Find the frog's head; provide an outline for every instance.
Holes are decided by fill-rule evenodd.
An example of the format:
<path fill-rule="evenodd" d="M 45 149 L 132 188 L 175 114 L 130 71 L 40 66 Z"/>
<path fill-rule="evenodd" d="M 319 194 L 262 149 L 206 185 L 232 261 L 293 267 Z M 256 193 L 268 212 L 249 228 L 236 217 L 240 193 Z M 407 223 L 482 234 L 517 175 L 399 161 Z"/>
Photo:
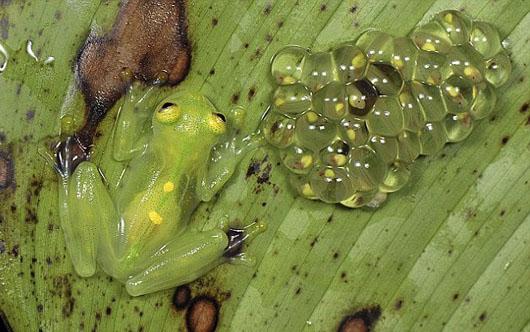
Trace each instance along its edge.
<path fill-rule="evenodd" d="M 215 107 L 204 95 L 187 91 L 179 91 L 161 101 L 155 110 L 152 121 L 154 133 L 168 135 L 168 137 L 176 137 L 194 139 L 199 139 L 206 144 L 214 144 L 226 131 L 226 117 L 215 108 Z"/>

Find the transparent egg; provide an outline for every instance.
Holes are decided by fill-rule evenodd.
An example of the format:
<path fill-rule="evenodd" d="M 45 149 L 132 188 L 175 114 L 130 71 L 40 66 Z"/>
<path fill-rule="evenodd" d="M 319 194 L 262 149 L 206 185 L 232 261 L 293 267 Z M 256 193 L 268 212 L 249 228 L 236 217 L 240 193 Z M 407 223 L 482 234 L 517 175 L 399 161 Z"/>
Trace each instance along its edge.
<path fill-rule="evenodd" d="M 390 65 L 386 64 L 376 64 L 378 63 L 369 65 L 366 75 L 366 79 L 368 79 L 376 89 L 379 95 L 396 96 L 399 92 L 403 84 L 403 81 L 399 72 Z"/>
<path fill-rule="evenodd" d="M 350 113 L 357 116 L 363 116 L 367 114 L 372 110 L 375 103 L 378 98 L 378 94 L 376 88 L 368 81 L 363 79 L 346 85 L 346 93 L 348 100 L 349 105 Z"/>
<path fill-rule="evenodd" d="M 507 82 L 510 76 L 512 69 L 511 61 L 505 51 L 502 51 L 486 62 L 486 69 L 485 74 L 486 80 L 496 87 L 500 86 Z"/>
<path fill-rule="evenodd" d="M 367 205 L 374 200 L 378 192 L 377 190 L 373 190 L 375 191 L 363 192 L 355 192 L 352 196 L 347 199 L 340 202 L 342 205 L 351 208 L 359 208 Z"/>
<path fill-rule="evenodd" d="M 349 114 L 346 118 L 341 121 L 340 126 L 340 130 L 341 136 L 350 146 L 354 147 L 358 147 L 366 144 L 368 140 L 368 131 L 366 127 L 365 121 L 357 118 Z"/>
<path fill-rule="evenodd" d="M 264 120 L 263 127 L 264 136 L 270 144 L 276 147 L 280 148 L 284 148 L 292 144 L 294 138 L 295 130 L 295 121 L 285 116 L 274 111 L 270 111 Z"/>
<path fill-rule="evenodd" d="M 428 52 L 447 53 L 450 48 L 452 43 L 447 34 L 444 27 L 438 22 L 433 20 L 429 22 L 424 25 L 418 27 L 411 33 L 411 38 L 418 48 L 424 51 Z"/>
<path fill-rule="evenodd" d="M 354 149 L 350 152 L 350 160 L 348 166 L 348 171 L 353 183 L 353 188 L 357 191 L 365 192 L 376 190 L 382 182 L 386 175 L 387 171 L 387 165 L 375 151 L 367 147 L 362 147 Z"/>
<path fill-rule="evenodd" d="M 340 82 L 347 83 L 361 79 L 365 73 L 368 61 L 363 51 L 355 45 L 343 45 L 331 51 L 335 62 L 336 68 Z"/>
<path fill-rule="evenodd" d="M 350 147 L 345 141 L 337 140 L 330 145 L 324 148 L 320 153 L 320 158 L 322 162 L 329 166 L 337 167 L 341 167 L 345 166 L 348 162 L 349 158 Z"/>
<path fill-rule="evenodd" d="M 453 114 L 465 112 L 469 111 L 476 95 L 476 90 L 475 85 L 471 81 L 458 76 L 451 76 L 442 84 L 441 89 L 445 104 L 448 112 Z"/>
<path fill-rule="evenodd" d="M 331 143 L 336 136 L 337 132 L 337 126 L 326 118 L 318 115 L 314 112 L 310 111 L 298 118 L 296 122 L 296 139 L 302 146 L 316 152 L 320 151 L 323 148 Z"/>
<path fill-rule="evenodd" d="M 273 96 L 273 103 L 277 110 L 285 114 L 300 114 L 305 112 L 311 109 L 311 92 L 303 85 L 299 83 L 288 85 L 282 85 L 278 86 Z"/>
<path fill-rule="evenodd" d="M 450 73 L 449 68 L 447 64 L 447 60 L 446 56 L 436 53 L 432 53 L 423 51 L 419 51 L 418 56 L 416 63 L 416 67 L 414 72 L 413 79 L 422 83 L 432 85 L 439 85 L 444 79 L 448 77 Z"/>
<path fill-rule="evenodd" d="M 327 52 L 319 52 L 308 55 L 305 59 L 302 71 L 301 81 L 314 92 L 320 89 L 331 81 L 338 81 L 337 71 L 333 63 L 333 58 L 331 53 Z"/>
<path fill-rule="evenodd" d="M 313 166 L 315 161 L 313 155 L 311 151 L 302 147 L 293 145 L 281 151 L 281 158 L 284 165 L 292 172 L 298 174 L 307 174 L 311 170 Z"/>
<path fill-rule="evenodd" d="M 343 168 L 325 167 L 320 167 L 313 170 L 310 175 L 310 184 L 317 197 L 323 201 L 329 203 L 337 203 L 352 196 L 354 192 L 352 181 L 348 175 L 347 171 Z"/>
<path fill-rule="evenodd" d="M 491 58 L 502 50 L 501 40 L 498 32 L 496 28 L 490 24 L 485 22 L 477 21 L 473 21 L 470 36 L 470 42 L 473 47 L 481 54 L 486 58 Z"/>
<path fill-rule="evenodd" d="M 399 190 L 405 186 L 408 182 L 410 178 L 411 172 L 408 164 L 398 162 L 391 165 L 384 180 L 382 185 L 379 186 L 380 191 L 388 193 L 395 192 Z"/>
<path fill-rule="evenodd" d="M 313 200 L 318 199 L 311 185 L 307 176 L 291 174 L 289 178 L 292 187 L 303 197 L 307 199 L 311 199 Z"/>
<path fill-rule="evenodd" d="M 446 131 L 448 142 L 459 142 L 463 140 L 469 136 L 473 129 L 473 122 L 472 116 L 468 113 L 462 113 L 458 114 L 451 114 L 447 116 L 444 123 Z"/>
<path fill-rule="evenodd" d="M 405 37 L 394 38 L 393 53 L 391 63 L 393 67 L 399 71 L 403 80 L 408 81 L 412 79 L 415 70 L 418 53 L 418 49 L 409 37 Z"/>
<path fill-rule="evenodd" d="M 411 163 L 412 162 L 419 157 L 421 149 L 419 137 L 416 133 L 408 131 L 403 131 L 398 137 L 398 147 L 397 160 L 407 163 Z"/>
<path fill-rule="evenodd" d="M 424 115 L 425 119 L 430 122 L 435 121 L 440 121 L 444 119 L 447 113 L 447 111 L 444 105 L 441 94 L 440 87 L 428 85 L 416 82 L 412 82 L 411 86 L 411 90 L 414 96 L 418 101 L 420 105 Z"/>
<path fill-rule="evenodd" d="M 314 110 L 332 120 L 341 120 L 348 112 L 348 102 L 343 84 L 338 82 L 331 82 L 315 93 L 313 99 Z"/>
<path fill-rule="evenodd" d="M 360 49 L 364 50 L 365 53 L 370 62 L 379 62 L 391 64 L 393 49 L 393 37 L 386 33 L 376 30 L 369 30 L 365 32 L 357 39 L 356 44 Z"/>
<path fill-rule="evenodd" d="M 271 72 L 273 77 L 278 84 L 283 85 L 293 84 L 301 79 L 302 70 L 304 59 L 309 53 L 306 49 L 296 46 L 288 46 L 278 51 L 274 56 L 271 63 Z"/>
<path fill-rule="evenodd" d="M 394 162 L 397 157 L 398 147 L 398 143 L 396 138 L 392 137 L 387 137 L 375 135 L 370 138 L 370 146 L 377 154 L 386 164 L 390 164 Z"/>
<path fill-rule="evenodd" d="M 431 155 L 435 154 L 441 150 L 447 141 L 447 138 L 444 126 L 441 122 L 428 122 L 424 127 L 419 136 L 420 140 L 421 152 L 422 155 Z"/>
<path fill-rule="evenodd" d="M 496 93 L 492 85 L 487 82 L 483 82 L 477 85 L 477 94 L 473 104 L 471 107 L 470 113 L 474 119 L 482 119 L 488 116 L 495 108 L 497 97 Z"/>
<path fill-rule="evenodd" d="M 457 11 L 453 10 L 447 10 L 441 12 L 436 15 L 436 19 L 440 25 L 444 28 L 446 33 L 451 41 L 453 45 L 459 45 L 464 44 L 468 42 L 471 28 L 471 23 L 470 19 L 461 13 Z"/>
<path fill-rule="evenodd" d="M 484 70 L 485 72 L 484 60 L 480 54 L 472 47 L 468 44 L 464 44 L 464 45 L 453 47 L 447 57 L 450 73 L 450 75 L 461 76 L 472 81 L 472 82 L 477 83 L 482 82 L 484 78 Z"/>
<path fill-rule="evenodd" d="M 401 105 L 404 121 L 404 129 L 414 132 L 416 132 L 422 129 L 426 122 L 424 114 L 419 103 L 413 95 L 411 88 L 411 84 L 407 83 L 402 90 L 399 96 L 399 101 Z"/>
<path fill-rule="evenodd" d="M 366 120 L 367 127 L 370 133 L 373 134 L 388 136 L 397 136 L 403 129 L 404 125 L 403 112 L 397 98 L 393 97 L 382 96 L 377 99 L 373 111 L 367 115 Z"/>

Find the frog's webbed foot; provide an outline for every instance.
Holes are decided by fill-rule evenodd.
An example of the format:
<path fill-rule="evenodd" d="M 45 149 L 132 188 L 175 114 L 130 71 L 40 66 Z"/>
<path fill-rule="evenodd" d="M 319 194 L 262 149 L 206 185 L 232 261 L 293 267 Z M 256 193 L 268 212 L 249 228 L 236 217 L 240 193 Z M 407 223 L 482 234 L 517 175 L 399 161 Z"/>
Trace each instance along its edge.
<path fill-rule="evenodd" d="M 265 230 L 264 224 L 256 222 L 242 229 L 230 228 L 226 230 L 218 228 L 208 231 L 194 232 L 190 231 L 183 234 L 165 245 L 156 253 L 152 257 L 153 263 L 142 272 L 129 279 L 126 284 L 127 291 L 133 296 L 138 296 L 185 284 L 195 280 L 225 261 L 238 262 L 251 264 L 252 259 L 242 251 L 243 245 Z"/>

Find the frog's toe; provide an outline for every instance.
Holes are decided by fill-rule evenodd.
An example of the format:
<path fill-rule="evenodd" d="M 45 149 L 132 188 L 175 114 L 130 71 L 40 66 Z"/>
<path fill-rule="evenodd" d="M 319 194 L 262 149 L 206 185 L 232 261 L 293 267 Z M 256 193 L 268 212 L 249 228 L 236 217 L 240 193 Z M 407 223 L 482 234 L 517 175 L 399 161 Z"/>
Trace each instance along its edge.
<path fill-rule="evenodd" d="M 62 175 L 66 176 L 71 175 L 80 163 L 87 160 L 89 155 L 89 149 L 82 143 L 80 138 L 76 135 L 68 137 L 62 141 L 57 144 L 55 148 L 55 167 L 58 172 Z"/>
<path fill-rule="evenodd" d="M 258 235 L 266 230 L 266 224 L 257 221 L 243 228 L 229 228 L 226 232 L 229 241 L 224 253 L 224 256 L 230 259 L 236 259 L 244 263 L 248 263 L 252 264 L 252 258 L 248 255 L 243 252 L 243 246 L 245 242 L 249 242 L 253 239 Z"/>

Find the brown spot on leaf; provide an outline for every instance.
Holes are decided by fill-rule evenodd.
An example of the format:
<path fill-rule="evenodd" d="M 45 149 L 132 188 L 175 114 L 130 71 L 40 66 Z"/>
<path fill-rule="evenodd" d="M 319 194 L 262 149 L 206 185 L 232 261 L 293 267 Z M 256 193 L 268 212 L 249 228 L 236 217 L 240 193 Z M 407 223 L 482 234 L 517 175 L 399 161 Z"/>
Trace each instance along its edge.
<path fill-rule="evenodd" d="M 173 298 L 172 302 L 176 310 L 182 310 L 186 308 L 190 302 L 191 298 L 191 290 L 188 285 L 183 285 L 176 288 Z"/>
<path fill-rule="evenodd" d="M 151 85 L 155 82 L 175 85 L 185 78 L 189 69 L 191 54 L 187 33 L 185 2 L 181 0 L 129 0 L 122 6 L 112 30 L 104 36 L 90 35 L 80 50 L 76 64 L 76 77 L 87 106 L 87 116 L 84 127 L 76 134 L 83 149 L 89 149 L 98 125 L 108 111 L 125 92 L 130 83 L 129 79 L 123 79 L 124 68 L 132 73 L 132 78 Z"/>
<path fill-rule="evenodd" d="M 217 18 L 212 18 L 212 19 L 211 23 L 213 27 L 217 26 L 219 21 L 218 20 Z"/>
<path fill-rule="evenodd" d="M 479 315 L 479 320 L 481 321 L 485 321 L 487 317 L 487 316 L 486 312 L 482 312 L 480 316 Z"/>
<path fill-rule="evenodd" d="M 522 113 L 526 113 L 528 111 L 529 107 L 529 103 L 527 102 L 525 103 L 521 106 L 520 111 Z"/>
<path fill-rule="evenodd" d="M 220 306 L 215 298 L 205 295 L 200 295 L 193 299 L 186 313 L 186 325 L 189 332 L 208 332 L 215 331 L 218 323 Z"/>
<path fill-rule="evenodd" d="M 504 136 L 501 141 L 502 145 L 506 145 L 508 142 L 510 138 L 509 136 Z"/>
<path fill-rule="evenodd" d="M 381 315 L 381 307 L 378 305 L 362 309 L 358 311 L 351 315 L 344 317 L 339 326 L 338 331 L 341 332 L 365 332 L 372 331 L 375 324 Z"/>
<path fill-rule="evenodd" d="M 404 300 L 400 298 L 400 299 L 397 300 L 394 304 L 394 306 L 395 310 L 399 310 L 403 307 L 404 301 Z"/>

